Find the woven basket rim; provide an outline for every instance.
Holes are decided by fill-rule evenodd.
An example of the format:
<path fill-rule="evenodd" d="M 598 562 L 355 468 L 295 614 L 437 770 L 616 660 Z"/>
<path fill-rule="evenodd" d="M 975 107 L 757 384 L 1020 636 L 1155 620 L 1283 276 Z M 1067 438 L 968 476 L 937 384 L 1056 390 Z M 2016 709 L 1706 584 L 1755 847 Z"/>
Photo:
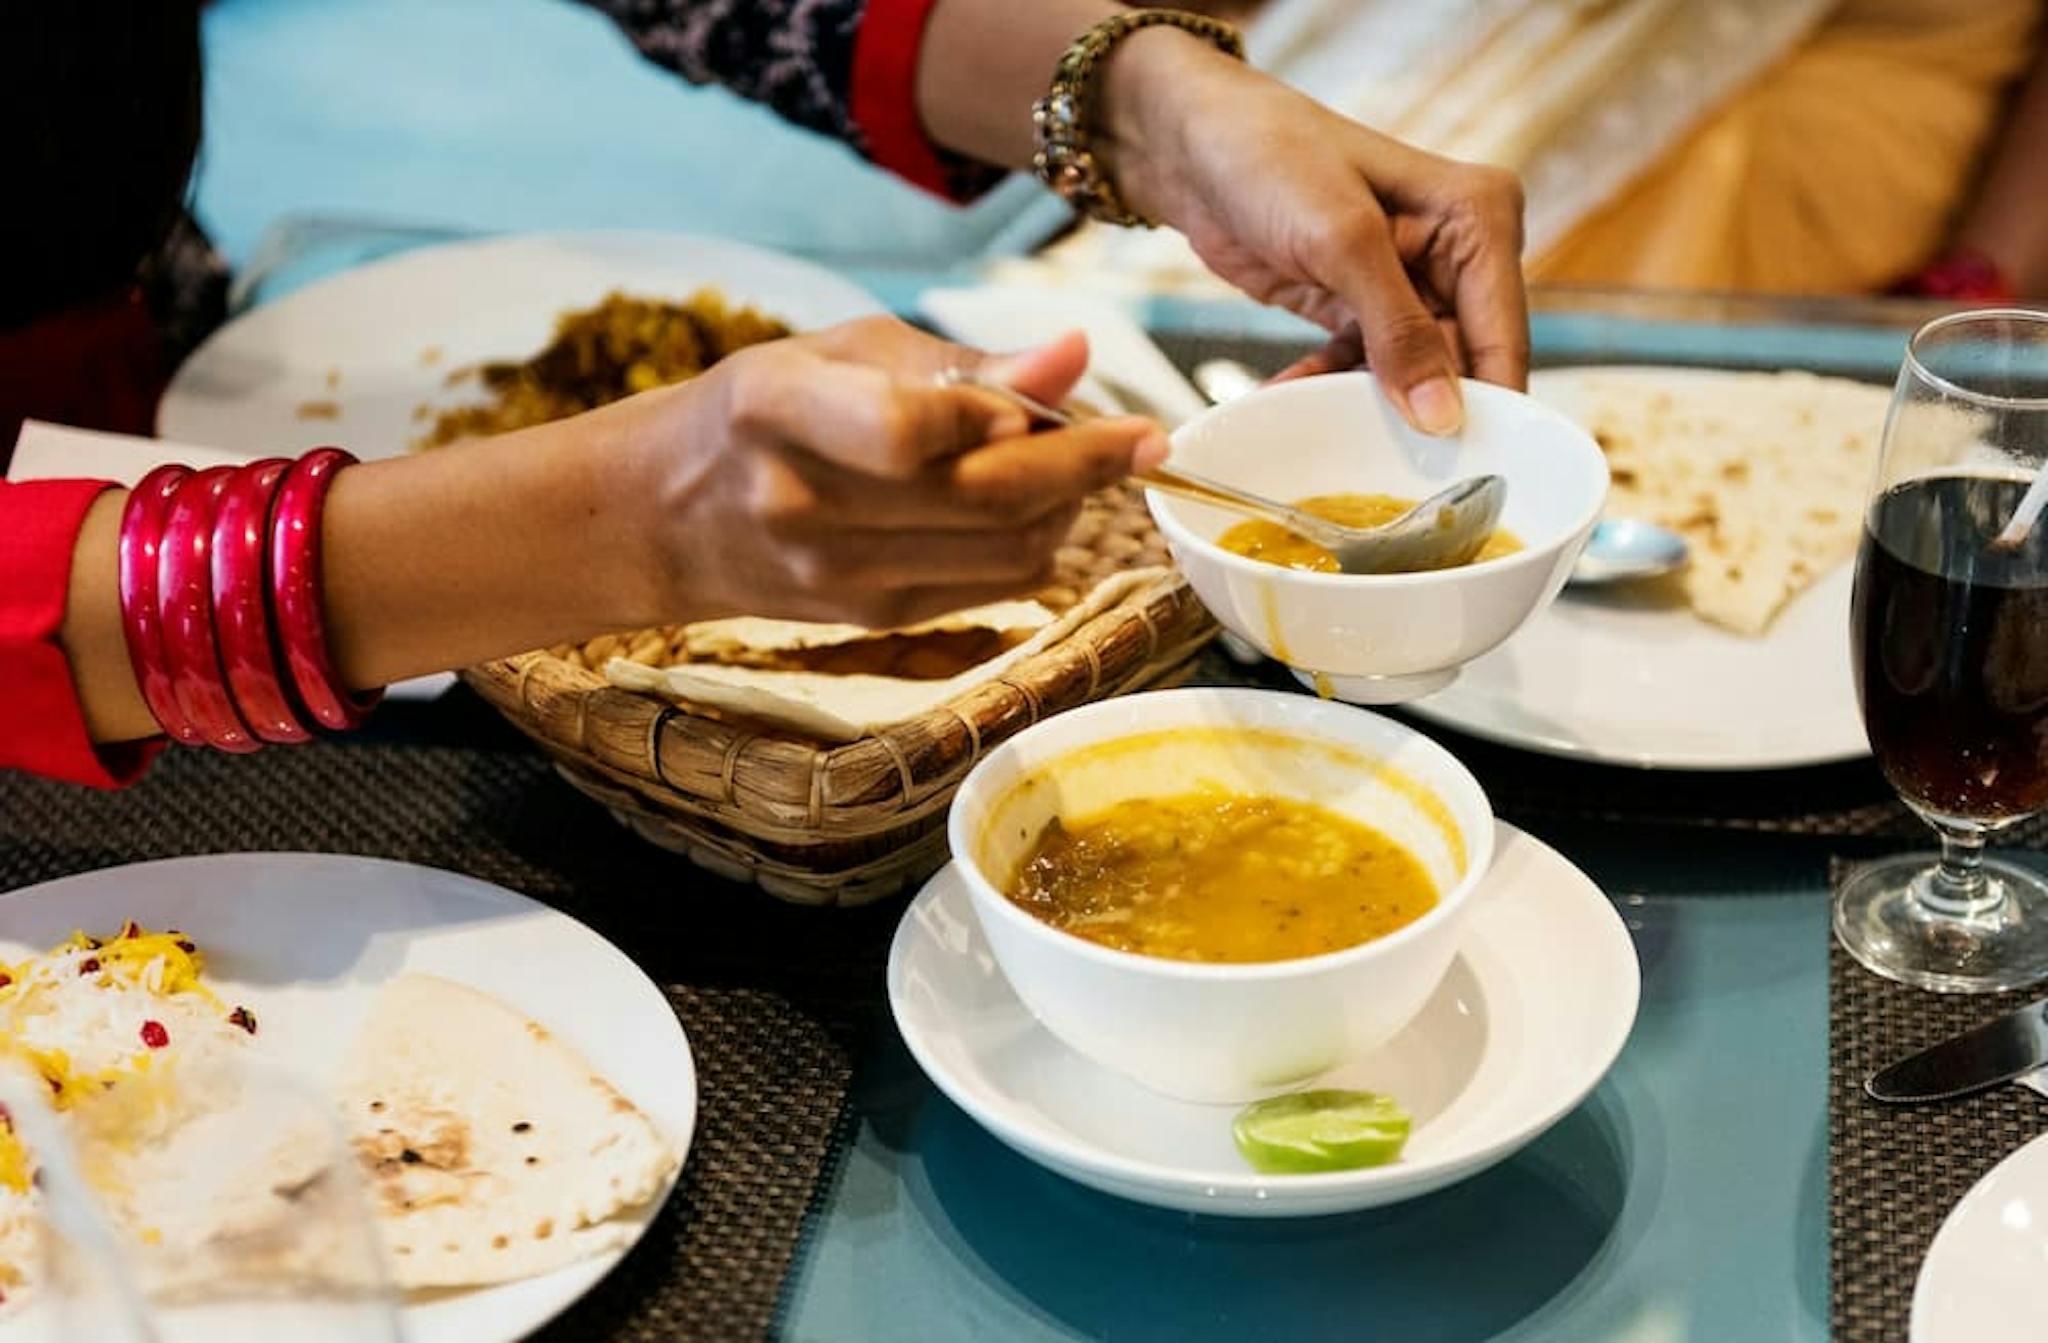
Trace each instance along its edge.
<path fill-rule="evenodd" d="M 915 815 L 944 804 L 945 776 L 920 776 L 911 762 L 925 757 L 933 740 L 965 730 L 971 740 L 968 759 L 981 753 L 989 700 L 1020 699 L 1028 722 L 1044 716 L 1049 677 L 1057 677 L 1078 653 L 1086 661 L 1088 686 L 1075 703 L 1098 697 L 1138 668 L 1207 638 L 1214 628 L 1179 572 L 1167 568 L 1042 651 L 935 708 L 846 742 L 823 741 L 791 728 L 702 713 L 656 694 L 616 688 L 600 675 L 542 651 L 523 653 L 466 668 L 462 674 L 521 729 L 574 756 L 588 757 L 606 774 L 687 811 L 705 812 L 734 804 L 736 765 L 749 750 L 763 753 L 788 768 L 827 778 L 840 765 L 873 768 L 875 751 L 886 753 L 906 781 L 903 815 Z M 721 795 L 712 795 L 661 765 L 666 751 L 685 750 L 703 758 L 707 748 L 723 751 Z M 1100 648 L 1118 639 L 1125 640 L 1124 663 L 1104 667 Z M 635 749 L 594 752 L 590 743 L 602 733 Z M 1142 622 L 1143 649 L 1131 646 L 1133 621 Z"/>

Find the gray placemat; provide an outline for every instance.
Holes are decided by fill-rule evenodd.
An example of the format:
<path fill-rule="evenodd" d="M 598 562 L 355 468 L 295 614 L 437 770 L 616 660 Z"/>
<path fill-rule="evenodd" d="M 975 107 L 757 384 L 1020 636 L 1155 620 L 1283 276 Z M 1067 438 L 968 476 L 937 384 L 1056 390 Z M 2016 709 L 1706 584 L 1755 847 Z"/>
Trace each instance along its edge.
<path fill-rule="evenodd" d="M 1960 1100 L 1914 1107 L 1880 1106 L 1862 1093 L 1864 1078 L 1886 1064 L 2039 998 L 2042 990 L 2001 995 L 1952 995 L 1911 989 L 1874 975 L 1855 963 L 1831 937 L 1829 1003 L 1829 1207 L 1832 1331 L 1836 1343 L 1898 1343 L 1906 1338 L 1911 1299 L 1921 1263 L 1935 1232 L 1961 1197 L 2000 1160 L 2048 1129 L 2048 1100 L 2016 1084 Z M 1837 862 L 1834 874 L 1837 883 L 1849 867 Z"/>
<path fill-rule="evenodd" d="M 699 1124 L 680 1186 L 642 1244 L 592 1294 L 538 1336 L 550 1340 L 653 1340 L 760 1337 L 769 1331 L 789 1262 L 848 1136 L 846 1096 L 853 1062 L 881 991 L 882 961 L 896 910 L 836 912 L 789 908 L 717 880 L 626 834 L 519 744 L 499 749 L 370 740 L 270 752 L 248 759 L 174 750 L 141 786 L 121 794 L 102 794 L 0 773 L 0 890 L 126 862 L 188 854 L 245 850 L 318 850 L 395 858 L 472 874 L 539 898 L 587 922 L 626 951 L 665 991 L 688 1032 L 700 1078 Z"/>

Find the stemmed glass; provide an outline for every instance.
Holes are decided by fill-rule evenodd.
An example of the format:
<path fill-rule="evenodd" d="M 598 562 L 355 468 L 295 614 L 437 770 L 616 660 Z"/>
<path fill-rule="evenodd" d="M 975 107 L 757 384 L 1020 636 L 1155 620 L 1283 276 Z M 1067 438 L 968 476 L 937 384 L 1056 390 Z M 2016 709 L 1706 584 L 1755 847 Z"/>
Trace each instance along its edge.
<path fill-rule="evenodd" d="M 275 1343 L 400 1343 L 402 1332 L 368 1206 L 330 1101 L 300 1080 L 269 1067 L 238 1059 L 181 1060 L 184 1085 L 211 1102 L 153 1136 L 147 1154 L 148 1178 L 136 1180 L 131 1141 L 88 1124 L 62 1124 L 10 1076 L 0 1075 L 0 1094 L 36 1161 L 44 1235 L 29 1306 L 20 1325 L 24 1338 L 90 1339 L 116 1343 Z"/>
<path fill-rule="evenodd" d="M 2048 976 L 2048 883 L 2027 869 L 1985 857 L 1986 837 L 2048 807 L 2048 518 L 2023 531 L 2011 525 L 2048 457 L 2048 312 L 2000 310 L 1954 314 L 1930 323 L 1913 336 L 1894 392 L 1856 570 L 1852 636 L 1862 714 L 1875 756 L 1892 786 L 1941 839 L 1940 856 L 1903 855 L 1864 867 L 1842 886 L 1834 907 L 1834 929 L 1846 949 L 1864 966 L 1893 979 L 1941 991 L 1986 992 L 2015 988 Z"/>

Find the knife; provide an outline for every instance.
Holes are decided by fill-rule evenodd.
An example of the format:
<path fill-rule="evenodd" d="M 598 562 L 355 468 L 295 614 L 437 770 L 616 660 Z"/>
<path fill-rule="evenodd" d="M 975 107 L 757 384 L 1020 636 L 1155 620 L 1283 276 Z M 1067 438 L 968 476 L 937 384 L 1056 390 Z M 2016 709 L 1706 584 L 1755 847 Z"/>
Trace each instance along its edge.
<path fill-rule="evenodd" d="M 2043 1000 L 1914 1054 L 1869 1076 L 1864 1089 L 1872 1098 L 1885 1103 L 1916 1103 L 1956 1098 L 2022 1078 L 2048 1065 L 2048 1000 Z"/>

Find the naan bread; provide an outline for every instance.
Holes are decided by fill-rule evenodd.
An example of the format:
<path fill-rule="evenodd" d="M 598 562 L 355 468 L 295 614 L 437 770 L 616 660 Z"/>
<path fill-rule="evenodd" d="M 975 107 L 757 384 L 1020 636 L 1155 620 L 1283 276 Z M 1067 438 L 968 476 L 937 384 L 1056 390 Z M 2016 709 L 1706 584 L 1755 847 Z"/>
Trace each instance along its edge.
<path fill-rule="evenodd" d="M 1671 370 L 1668 377 L 1577 370 L 1538 377 L 1537 394 L 1582 422 L 1606 451 L 1612 479 L 1607 516 L 1649 520 L 1682 532 L 1691 547 L 1690 563 L 1680 580 L 1695 613 L 1740 635 L 1761 636 L 1788 602 L 1853 555 L 1859 541 L 1865 497 L 1872 484 L 1890 393 L 1882 387 L 1800 373 L 1735 373 Z"/>
<path fill-rule="evenodd" d="M 795 730 L 825 741 L 847 742 L 922 714 L 973 688 L 999 678 L 1006 670 L 1060 639 L 1165 571 L 1149 568 L 1123 572 L 1098 584 L 1084 599 L 1024 642 L 995 657 L 943 680 L 913 680 L 862 674 L 839 675 L 712 664 L 688 664 L 662 669 L 614 658 L 603 670 L 611 683 L 624 689 L 654 693 Z"/>
<path fill-rule="evenodd" d="M 619 1215 L 657 1199 L 678 1165 L 673 1150 L 648 1119 L 551 1033 L 482 993 L 431 976 L 408 974 L 385 985 L 350 1052 L 342 1080 L 343 1109 L 386 1245 L 394 1281 L 406 1288 L 470 1286 L 535 1275 L 627 1244 L 634 1231 Z"/>

